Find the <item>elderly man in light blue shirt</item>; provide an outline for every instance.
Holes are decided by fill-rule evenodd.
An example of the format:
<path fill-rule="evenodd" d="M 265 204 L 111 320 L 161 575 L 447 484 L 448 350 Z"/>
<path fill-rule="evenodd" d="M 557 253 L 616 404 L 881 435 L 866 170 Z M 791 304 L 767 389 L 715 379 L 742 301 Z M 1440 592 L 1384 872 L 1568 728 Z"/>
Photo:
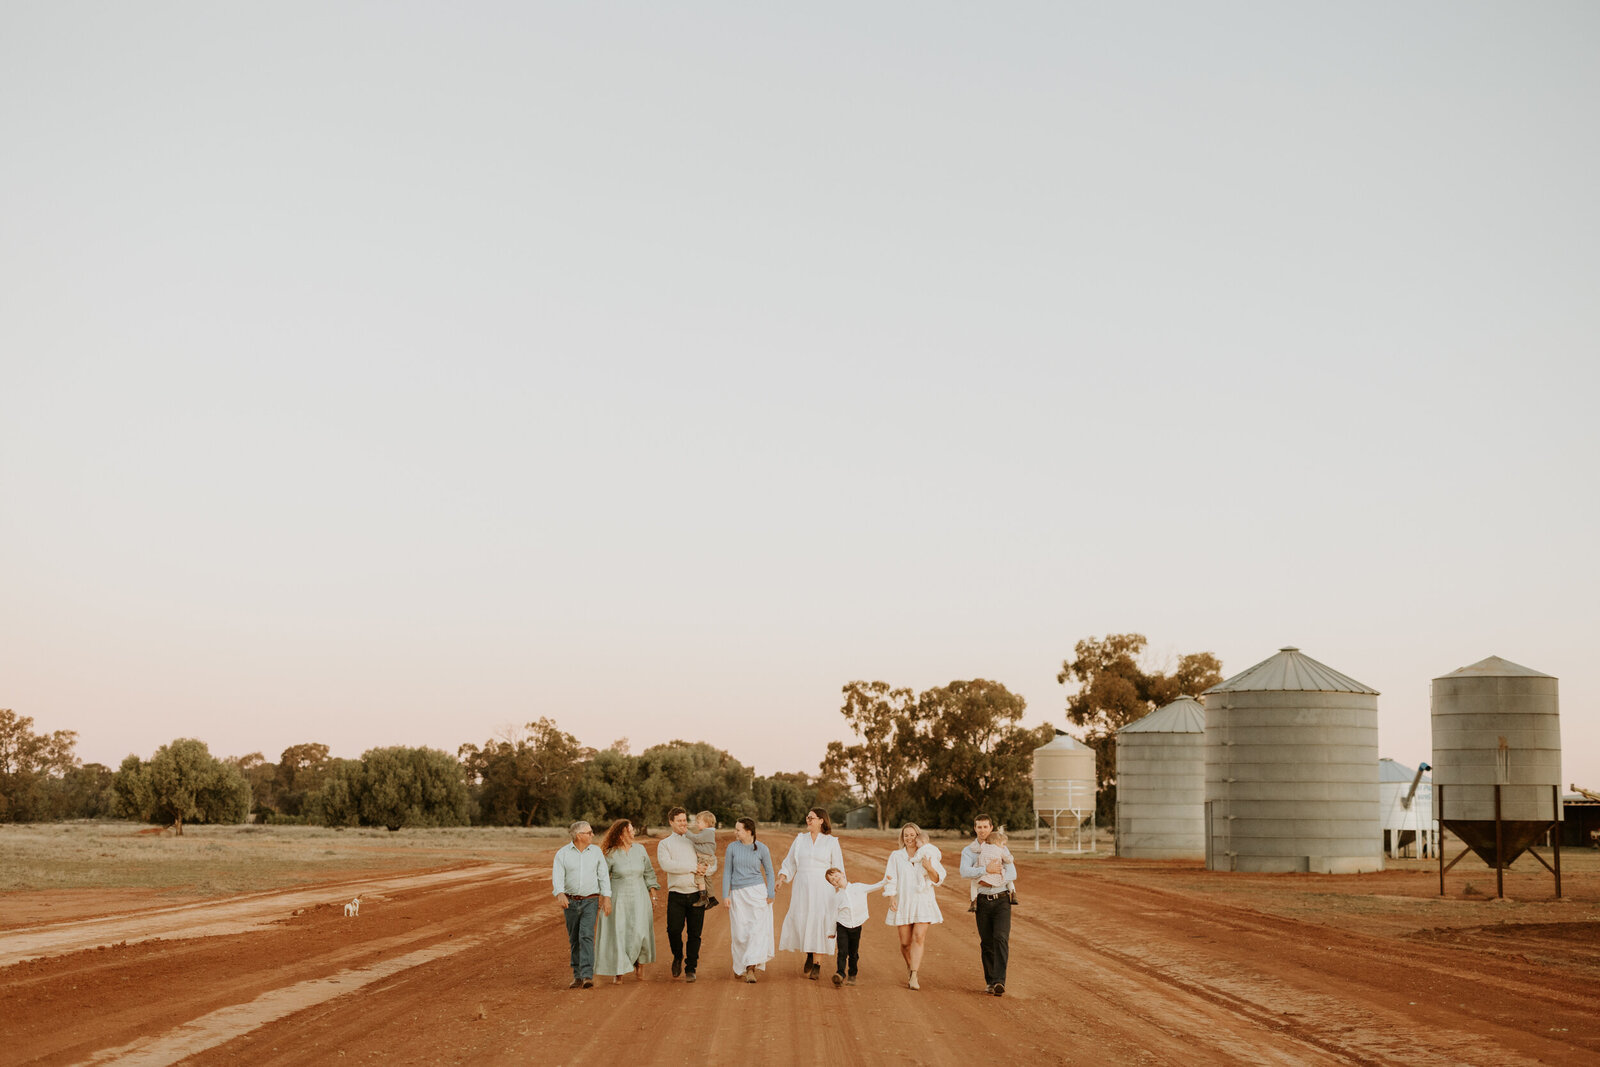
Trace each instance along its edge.
<path fill-rule="evenodd" d="M 571 952 L 572 981 L 569 988 L 593 988 L 595 930 L 601 898 L 609 902 L 611 891 L 608 866 L 601 848 L 593 844 L 593 830 L 589 823 L 580 820 L 570 825 L 571 842 L 557 851 L 553 862 L 552 881 L 554 896 L 564 911 Z"/>

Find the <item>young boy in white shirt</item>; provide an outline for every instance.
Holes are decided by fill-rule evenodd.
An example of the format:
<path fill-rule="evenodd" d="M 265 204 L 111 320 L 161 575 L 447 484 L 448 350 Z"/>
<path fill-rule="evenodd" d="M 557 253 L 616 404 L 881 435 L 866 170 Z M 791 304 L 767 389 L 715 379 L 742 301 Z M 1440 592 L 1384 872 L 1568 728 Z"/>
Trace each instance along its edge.
<path fill-rule="evenodd" d="M 843 871 L 838 868 L 830 868 L 824 876 L 835 889 L 830 905 L 835 932 L 827 936 L 836 941 L 837 970 L 831 981 L 836 986 L 856 984 L 861 929 L 868 917 L 867 894 L 881 889 L 885 883 L 881 880 L 875 884 L 857 883 L 846 883 Z"/>

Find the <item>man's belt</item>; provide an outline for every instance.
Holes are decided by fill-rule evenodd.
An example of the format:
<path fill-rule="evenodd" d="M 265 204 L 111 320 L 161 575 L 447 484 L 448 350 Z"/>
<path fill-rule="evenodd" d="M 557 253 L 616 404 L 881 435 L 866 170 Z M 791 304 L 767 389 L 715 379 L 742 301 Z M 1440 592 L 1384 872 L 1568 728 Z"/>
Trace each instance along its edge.
<path fill-rule="evenodd" d="M 590 893 L 592 894 L 580 895 L 575 895 L 569 894 L 569 900 L 584 900 L 593 899 L 599 897 L 600 893 Z"/>

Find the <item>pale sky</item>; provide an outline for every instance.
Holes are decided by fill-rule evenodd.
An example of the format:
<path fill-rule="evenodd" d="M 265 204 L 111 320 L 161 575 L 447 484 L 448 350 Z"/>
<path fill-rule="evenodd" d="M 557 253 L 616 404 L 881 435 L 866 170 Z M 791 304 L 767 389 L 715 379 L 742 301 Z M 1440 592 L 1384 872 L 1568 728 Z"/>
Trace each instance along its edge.
<path fill-rule="evenodd" d="M 1209 649 L 1235 674 L 1289 644 L 1379 690 L 1380 753 L 1410 764 L 1429 757 L 1429 679 L 1494 654 L 1560 677 L 1565 784 L 1600 788 L 1597 356 L 1600 310 L 1600 5 L 1577 3 L 238 4 L 0 3 L 0 706 L 80 735 L 79 756 L 110 764 L 190 735 L 226 756 L 320 740 L 350 758 L 377 744 L 458 746 L 545 715 L 589 745 L 706 739 L 764 772 L 812 770 L 842 729 L 839 689 L 855 678 L 920 688 L 987 676 L 1027 697 L 1030 722 L 1064 723 L 1060 663 L 1083 637 L 1138 630 L 1161 657 Z"/>

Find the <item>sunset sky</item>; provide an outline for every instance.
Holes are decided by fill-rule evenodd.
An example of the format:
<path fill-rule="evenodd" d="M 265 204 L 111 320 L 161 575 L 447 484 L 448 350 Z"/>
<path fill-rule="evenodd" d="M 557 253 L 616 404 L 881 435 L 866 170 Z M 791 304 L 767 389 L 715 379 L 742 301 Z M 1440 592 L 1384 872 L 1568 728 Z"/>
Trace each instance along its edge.
<path fill-rule="evenodd" d="M 1600 196 L 1600 7 L 1592 3 L 1238 4 L 139 4 L 6 1 L 0 22 L 0 706 L 79 735 L 80 757 L 111 764 L 187 735 L 228 756 L 319 740 L 349 758 L 376 744 L 458 746 L 546 715 L 589 745 L 707 739 L 762 771 L 815 770 L 828 740 L 843 737 L 839 688 L 857 678 L 919 688 L 985 676 L 1026 696 L 1029 722 L 1065 723 L 1057 671 L 1080 638 L 1137 630 L 1160 662 L 1207 649 L 1233 674 L 1289 645 L 1379 690 L 1380 753 L 1410 764 L 1429 758 L 1429 679 L 1494 654 L 1560 677 L 1565 784 L 1600 789 L 1600 476 Z"/>

